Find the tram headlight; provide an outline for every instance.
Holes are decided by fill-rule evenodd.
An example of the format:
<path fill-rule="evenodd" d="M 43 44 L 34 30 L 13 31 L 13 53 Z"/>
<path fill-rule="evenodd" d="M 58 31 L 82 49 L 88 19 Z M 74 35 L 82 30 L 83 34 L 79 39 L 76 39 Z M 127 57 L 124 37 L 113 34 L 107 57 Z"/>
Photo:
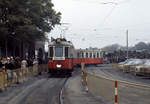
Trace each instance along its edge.
<path fill-rule="evenodd" d="M 56 66 L 57 68 L 61 68 L 63 66 L 61 64 L 57 64 Z"/>

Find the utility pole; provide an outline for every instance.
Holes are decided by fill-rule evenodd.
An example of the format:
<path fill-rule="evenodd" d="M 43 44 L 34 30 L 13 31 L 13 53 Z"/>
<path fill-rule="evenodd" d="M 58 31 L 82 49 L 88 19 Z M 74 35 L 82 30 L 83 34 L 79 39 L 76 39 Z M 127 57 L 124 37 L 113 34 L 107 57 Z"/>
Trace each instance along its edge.
<path fill-rule="evenodd" d="M 126 36 L 127 46 L 127 60 L 128 58 L 128 29 L 126 32 Z"/>

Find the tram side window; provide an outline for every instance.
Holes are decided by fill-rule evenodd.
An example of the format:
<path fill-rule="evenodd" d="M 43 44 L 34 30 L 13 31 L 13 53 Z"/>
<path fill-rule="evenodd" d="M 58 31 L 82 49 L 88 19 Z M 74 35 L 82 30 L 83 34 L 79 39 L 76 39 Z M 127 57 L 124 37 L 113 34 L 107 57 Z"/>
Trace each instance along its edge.
<path fill-rule="evenodd" d="M 86 58 L 88 58 L 88 53 L 86 53 Z"/>
<path fill-rule="evenodd" d="M 94 52 L 93 57 L 94 59 L 96 57 Z"/>
<path fill-rule="evenodd" d="M 68 58 L 69 57 L 68 50 L 69 52 L 69 48 L 67 47 L 65 47 L 65 57 Z"/>
<path fill-rule="evenodd" d="M 97 58 L 99 58 L 99 53 L 97 53 Z"/>
<path fill-rule="evenodd" d="M 82 58 L 84 58 L 84 53 L 82 51 Z"/>
<path fill-rule="evenodd" d="M 90 53 L 90 58 L 92 58 L 92 53 Z"/>
<path fill-rule="evenodd" d="M 77 56 L 79 59 L 80 57 L 80 53 L 78 51 Z"/>
<path fill-rule="evenodd" d="M 50 47 L 49 50 L 50 54 L 49 52 L 50 57 L 53 57 L 53 47 Z"/>

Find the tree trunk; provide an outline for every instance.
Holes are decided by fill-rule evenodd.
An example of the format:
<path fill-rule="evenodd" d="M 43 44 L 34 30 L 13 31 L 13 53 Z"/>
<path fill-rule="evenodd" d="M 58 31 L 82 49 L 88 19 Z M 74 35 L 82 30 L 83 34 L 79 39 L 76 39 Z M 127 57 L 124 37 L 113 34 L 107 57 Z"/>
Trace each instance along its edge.
<path fill-rule="evenodd" d="M 8 40 L 6 38 L 5 43 L 5 49 L 6 53 L 5 56 L 8 57 L 8 44 L 7 46 Z"/>

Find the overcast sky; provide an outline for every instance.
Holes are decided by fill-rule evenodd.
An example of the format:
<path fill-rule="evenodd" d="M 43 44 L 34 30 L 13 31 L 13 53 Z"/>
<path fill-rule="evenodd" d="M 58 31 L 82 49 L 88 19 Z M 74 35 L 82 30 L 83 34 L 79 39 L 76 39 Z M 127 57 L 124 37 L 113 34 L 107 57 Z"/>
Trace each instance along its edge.
<path fill-rule="evenodd" d="M 101 48 L 105 46 L 117 43 L 124 46 L 126 45 L 126 31 L 128 28 L 129 32 L 129 46 L 132 46 L 137 43 L 141 41 L 148 42 L 150 41 L 150 12 L 149 14 L 150 6 L 150 0 L 52 0 L 55 6 L 54 8 L 62 13 L 62 18 L 61 23 L 70 23 L 67 25 L 61 26 L 63 27 L 57 26 L 49 35 L 49 37 L 53 36 L 54 37 L 59 37 L 61 29 L 60 28 L 64 29 L 68 27 L 68 30 L 64 33 L 63 33 L 65 37 L 73 42 L 76 48 L 85 48 L 90 46 L 95 47 Z"/>

